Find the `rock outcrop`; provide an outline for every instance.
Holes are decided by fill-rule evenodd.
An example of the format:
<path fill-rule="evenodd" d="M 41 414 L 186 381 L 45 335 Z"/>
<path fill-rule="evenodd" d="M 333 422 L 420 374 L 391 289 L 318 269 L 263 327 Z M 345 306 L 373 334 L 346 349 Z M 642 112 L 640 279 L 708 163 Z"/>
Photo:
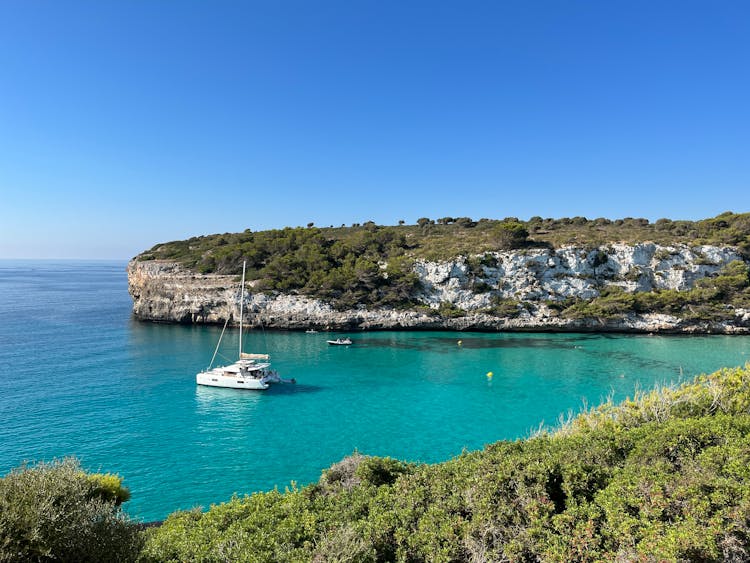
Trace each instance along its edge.
<path fill-rule="evenodd" d="M 573 247 L 496 252 L 442 262 L 419 261 L 413 265 L 425 288 L 418 299 L 426 306 L 411 311 L 361 308 L 340 311 L 319 300 L 303 296 L 255 292 L 251 282 L 246 288 L 244 321 L 250 325 L 293 330 L 312 328 L 328 330 L 427 329 L 471 330 L 594 330 L 601 331 L 750 333 L 750 311 L 735 309 L 724 322 L 692 323 L 670 315 L 629 313 L 618 319 L 573 319 L 560 317 L 550 305 L 571 298 L 590 299 L 599 295 L 603 288 L 616 285 L 629 292 L 663 289 L 690 290 L 697 280 L 714 275 L 730 262 L 744 259 L 737 251 L 728 247 L 675 245 L 667 246 L 646 243 L 635 245 L 614 244 L 592 249 Z M 185 323 L 238 323 L 239 279 L 235 276 L 200 274 L 185 269 L 175 262 L 134 260 L 128 266 L 129 290 L 134 302 L 134 315 L 140 320 Z M 499 317 L 487 312 L 500 298 L 524 303 L 512 317 Z M 446 304 L 463 311 L 461 315 L 444 317 L 437 314 L 437 308 Z"/>

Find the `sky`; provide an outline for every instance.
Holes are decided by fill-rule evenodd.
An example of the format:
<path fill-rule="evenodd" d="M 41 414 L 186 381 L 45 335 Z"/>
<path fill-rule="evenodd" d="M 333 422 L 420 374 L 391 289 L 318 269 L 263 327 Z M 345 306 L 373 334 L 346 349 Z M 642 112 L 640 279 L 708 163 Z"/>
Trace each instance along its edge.
<path fill-rule="evenodd" d="M 305 225 L 336 226 L 373 221 L 379 224 L 415 223 L 418 218 L 586 217 L 700 219 L 727 211 L 750 212 L 750 3 L 745 1 L 407 0 L 148 0 L 111 1 L 3 0 L 0 4 L 0 258 L 64 258 L 127 259 L 159 243 L 207 234 Z"/>

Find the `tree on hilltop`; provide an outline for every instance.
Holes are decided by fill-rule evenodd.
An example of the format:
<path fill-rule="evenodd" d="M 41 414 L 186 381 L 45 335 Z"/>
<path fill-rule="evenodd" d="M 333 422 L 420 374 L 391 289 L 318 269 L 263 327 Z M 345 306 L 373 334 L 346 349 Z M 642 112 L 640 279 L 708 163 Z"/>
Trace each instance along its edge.
<path fill-rule="evenodd" d="M 492 234 L 500 249 L 507 250 L 516 249 L 525 246 L 529 235 L 528 231 L 523 224 L 517 221 L 507 221 L 499 224 L 493 229 Z"/>

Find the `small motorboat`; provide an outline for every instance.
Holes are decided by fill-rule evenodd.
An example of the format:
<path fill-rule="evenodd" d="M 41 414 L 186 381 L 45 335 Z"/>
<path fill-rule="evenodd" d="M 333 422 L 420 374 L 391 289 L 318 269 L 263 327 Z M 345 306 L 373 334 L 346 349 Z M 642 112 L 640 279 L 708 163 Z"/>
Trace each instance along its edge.
<path fill-rule="evenodd" d="M 335 340 L 329 340 L 326 342 L 330 345 L 347 346 L 352 344 L 352 340 L 348 337 L 344 338 L 338 338 Z"/>

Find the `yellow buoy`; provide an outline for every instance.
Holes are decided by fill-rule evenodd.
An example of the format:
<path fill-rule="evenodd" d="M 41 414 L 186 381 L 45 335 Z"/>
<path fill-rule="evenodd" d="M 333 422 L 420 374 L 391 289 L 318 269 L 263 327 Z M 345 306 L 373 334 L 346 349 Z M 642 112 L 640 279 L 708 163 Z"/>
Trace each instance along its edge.
<path fill-rule="evenodd" d="M 488 379 L 491 379 L 493 376 L 494 375 L 491 371 L 486 374 L 486 375 Z"/>
<path fill-rule="evenodd" d="M 458 340 L 457 344 L 459 345 L 457 346 L 462 346 L 462 340 Z"/>

